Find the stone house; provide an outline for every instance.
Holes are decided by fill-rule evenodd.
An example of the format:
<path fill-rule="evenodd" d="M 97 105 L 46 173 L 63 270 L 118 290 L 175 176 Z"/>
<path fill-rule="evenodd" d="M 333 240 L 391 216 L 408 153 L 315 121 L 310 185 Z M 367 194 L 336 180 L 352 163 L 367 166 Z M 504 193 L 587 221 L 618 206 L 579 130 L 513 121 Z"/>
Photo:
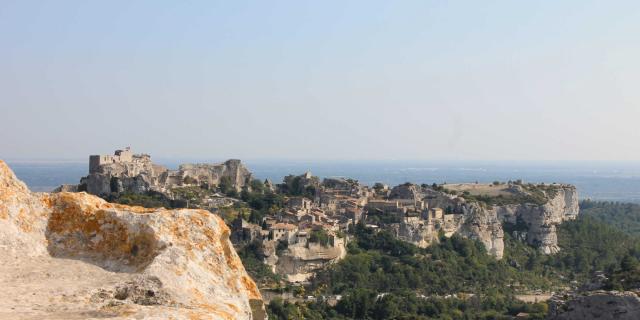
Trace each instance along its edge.
<path fill-rule="evenodd" d="M 444 213 L 442 208 L 432 208 L 427 211 L 425 211 L 426 215 L 425 220 L 432 224 L 436 222 L 437 221 L 443 221 L 443 219 Z"/>
<path fill-rule="evenodd" d="M 309 237 L 308 232 L 304 231 L 299 231 L 296 235 L 296 243 L 298 244 L 305 245 L 308 243 L 308 239 Z"/>
<path fill-rule="evenodd" d="M 311 200 L 304 197 L 293 197 L 289 199 L 288 204 L 289 208 L 293 208 L 305 210 L 310 210 L 312 207 L 312 202 Z"/>
<path fill-rule="evenodd" d="M 289 243 L 295 243 L 296 239 L 296 235 L 298 228 L 296 225 L 288 223 L 277 223 L 269 227 L 270 234 L 270 238 L 276 241 L 283 240 Z"/>
<path fill-rule="evenodd" d="M 232 226 L 231 241 L 234 243 L 247 243 L 255 241 L 262 241 L 262 234 L 263 234 L 261 226 L 246 221 L 239 217 L 232 222 Z"/>
<path fill-rule="evenodd" d="M 368 210 L 377 211 L 384 213 L 405 213 L 404 209 L 397 200 L 369 200 L 366 207 Z"/>

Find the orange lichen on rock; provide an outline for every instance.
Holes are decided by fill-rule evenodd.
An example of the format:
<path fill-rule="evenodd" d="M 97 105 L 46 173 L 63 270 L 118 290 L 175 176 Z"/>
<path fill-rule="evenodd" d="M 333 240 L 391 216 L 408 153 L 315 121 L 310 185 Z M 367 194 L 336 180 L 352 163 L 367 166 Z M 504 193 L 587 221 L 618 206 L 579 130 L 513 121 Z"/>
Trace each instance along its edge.
<path fill-rule="evenodd" d="M 8 207 L 2 202 L 0 202 L 0 219 L 7 219 L 9 218 L 9 214 Z M 1 194 L 3 192 L 1 191 L 0 191 Z"/>
<path fill-rule="evenodd" d="M 143 268 L 156 256 L 159 245 L 152 229 L 143 225 L 132 225 L 123 222 L 114 208 L 126 209 L 126 206 L 114 206 L 102 200 L 84 193 L 59 193 L 53 200 L 53 211 L 48 221 L 47 230 L 47 235 L 50 240 L 50 250 L 54 255 L 65 256 L 89 256 L 93 258 L 108 261 L 120 260 L 123 266 Z M 137 213 L 143 212 L 140 209 Z"/>
<path fill-rule="evenodd" d="M 17 217 L 16 221 L 18 225 L 23 232 L 30 232 L 32 231 L 32 227 L 33 219 L 31 219 L 29 215 L 27 215 L 25 208 L 20 208 Z"/>
<path fill-rule="evenodd" d="M 100 288 L 102 294 L 81 299 L 54 299 L 52 303 L 73 303 L 81 300 L 89 304 L 109 296 L 108 292 L 120 291 L 122 306 L 112 305 L 105 300 L 103 305 L 91 305 L 100 312 L 112 311 L 122 316 L 141 319 L 150 314 L 153 318 L 252 319 L 252 309 L 257 310 L 260 318 L 264 319 L 264 306 L 256 285 L 247 274 L 229 239 L 230 230 L 221 218 L 207 211 L 190 209 L 169 210 L 162 208 L 154 209 L 110 203 L 90 194 L 65 192 L 50 194 L 32 193 L 18 180 L 5 163 L 0 160 L 0 241 L 6 239 L 17 246 L 29 246 L 19 249 L 30 254 L 40 254 L 86 262 L 110 272 L 120 278 L 124 275 L 132 280 L 120 285 L 126 289 Z M 140 293 L 153 292 L 151 297 L 134 296 Z M 136 299 L 146 302 L 140 307 Z"/>
<path fill-rule="evenodd" d="M 250 295 L 250 299 L 262 300 L 262 297 L 260 292 L 257 286 L 253 280 L 248 275 L 244 275 L 241 279 L 245 289 L 248 291 Z"/>

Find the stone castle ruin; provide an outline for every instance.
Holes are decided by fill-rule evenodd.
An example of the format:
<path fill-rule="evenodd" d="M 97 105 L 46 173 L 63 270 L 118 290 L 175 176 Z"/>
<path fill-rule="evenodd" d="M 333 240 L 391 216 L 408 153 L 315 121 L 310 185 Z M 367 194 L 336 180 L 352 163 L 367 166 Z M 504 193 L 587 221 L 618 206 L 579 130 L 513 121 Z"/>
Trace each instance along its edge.
<path fill-rule="evenodd" d="M 177 170 L 172 170 L 152 162 L 149 154 L 134 154 L 128 146 L 127 148 L 115 151 L 113 155 L 90 155 L 89 160 L 89 175 L 82 178 L 79 185 L 64 185 L 58 188 L 57 191 L 84 191 L 88 193 L 104 197 L 114 194 L 125 193 L 143 193 L 151 191 L 165 193 L 175 187 L 190 186 L 202 186 L 210 188 L 219 186 L 223 180 L 239 191 L 251 181 L 253 175 L 239 160 L 233 159 L 217 164 L 181 164 Z"/>
<path fill-rule="evenodd" d="M 89 174 L 96 172 L 102 165 L 117 163 L 129 163 L 134 161 L 134 156 L 132 152 L 128 146 L 123 150 L 116 150 L 113 155 L 91 155 L 89 160 Z M 145 155 L 136 155 L 136 160 L 141 158 Z"/>

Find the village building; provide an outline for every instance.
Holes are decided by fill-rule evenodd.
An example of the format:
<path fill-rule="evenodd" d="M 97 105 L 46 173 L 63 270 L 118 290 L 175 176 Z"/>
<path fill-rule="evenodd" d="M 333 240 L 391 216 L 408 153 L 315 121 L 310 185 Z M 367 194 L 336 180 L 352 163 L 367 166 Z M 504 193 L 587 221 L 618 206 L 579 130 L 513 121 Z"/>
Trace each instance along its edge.
<path fill-rule="evenodd" d="M 288 243 L 295 243 L 296 239 L 296 235 L 298 228 L 296 225 L 288 223 L 277 223 L 269 227 L 270 235 L 270 239 L 278 241 L 280 240 L 285 241 Z"/>
<path fill-rule="evenodd" d="M 263 232 L 262 227 L 256 224 L 250 223 L 239 217 L 232 222 L 232 228 L 231 241 L 234 243 L 247 243 L 255 241 L 262 241 L 263 237 Z"/>
<path fill-rule="evenodd" d="M 288 202 L 288 206 L 289 208 L 293 208 L 305 210 L 310 210 L 312 207 L 312 202 L 311 200 L 304 197 L 291 197 Z"/>
<path fill-rule="evenodd" d="M 391 213 L 405 213 L 405 209 L 401 206 L 398 200 L 369 200 L 366 207 L 369 211 L 375 211 L 386 214 Z"/>

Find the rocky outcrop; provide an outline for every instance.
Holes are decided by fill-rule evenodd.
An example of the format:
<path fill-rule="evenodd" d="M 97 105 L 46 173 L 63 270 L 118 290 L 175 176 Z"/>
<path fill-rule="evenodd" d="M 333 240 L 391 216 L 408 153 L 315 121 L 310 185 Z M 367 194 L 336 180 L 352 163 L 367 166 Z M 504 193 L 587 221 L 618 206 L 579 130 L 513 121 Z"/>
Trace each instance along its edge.
<path fill-rule="evenodd" d="M 466 237 L 479 240 L 484 244 L 490 254 L 494 255 L 498 259 L 502 258 L 504 249 L 504 228 L 506 224 L 514 228 L 523 236 L 528 243 L 537 247 L 546 254 L 551 254 L 559 251 L 557 240 L 556 227 L 564 221 L 575 219 L 579 212 L 577 191 L 574 186 L 567 185 L 535 186 L 529 186 L 533 191 L 525 189 L 519 186 L 512 186 L 507 190 L 513 193 L 511 203 L 506 203 L 499 205 L 490 205 L 481 201 L 470 201 L 463 195 L 450 194 L 446 192 L 415 186 L 405 185 L 401 187 L 396 187 L 392 193 L 398 197 L 403 196 L 413 199 L 420 195 L 430 208 L 443 208 L 446 212 L 442 223 L 448 220 L 447 228 Z M 431 243 L 434 235 L 426 228 L 422 228 L 412 234 L 423 234 L 423 239 L 414 239 L 414 243 Z M 455 219 L 450 216 L 462 215 L 462 219 Z M 532 192 L 537 192 L 535 199 L 530 196 Z M 440 228 L 435 228 L 436 233 Z"/>
<path fill-rule="evenodd" d="M 219 164 L 181 164 L 177 172 L 167 171 L 167 179 L 160 179 L 166 185 L 186 183 L 184 181 L 190 181 L 194 184 L 199 185 L 217 186 L 221 183 L 222 179 L 228 179 L 232 187 L 239 191 L 251 181 L 252 175 L 250 171 L 242 164 L 240 160 L 232 159 Z M 172 181 L 175 177 L 179 177 L 177 181 Z"/>
<path fill-rule="evenodd" d="M 629 291 L 622 292 L 597 290 L 599 291 L 594 291 L 584 292 L 572 297 L 553 297 L 549 302 L 550 311 L 547 319 L 554 320 L 570 320 L 597 319 L 607 320 L 611 319 L 624 320 L 640 319 L 640 299 L 637 293 Z"/>
<path fill-rule="evenodd" d="M 81 179 L 78 190 L 85 191 L 91 194 L 103 196 L 113 193 L 127 192 L 136 193 L 143 193 L 155 189 L 159 189 L 163 186 L 159 177 L 169 171 L 166 168 L 152 163 L 149 155 L 134 155 L 130 161 L 107 162 L 102 164 L 91 164 L 89 175 Z"/>
<path fill-rule="evenodd" d="M 462 205 L 462 212 L 465 218 L 461 220 L 461 225 L 458 230 L 462 235 L 472 239 L 476 239 L 483 243 L 488 253 L 494 256 L 498 259 L 502 259 L 504 252 L 504 233 L 502 224 L 494 210 L 488 208 L 478 203 L 471 203 Z"/>
<path fill-rule="evenodd" d="M 203 210 L 183 209 L 179 210 L 151 209 L 112 204 L 86 193 L 32 193 L 14 175 L 4 162 L 0 161 L 0 275 L 0 284 L 4 288 L 0 292 L 0 318 L 37 319 L 133 318 L 174 319 L 264 319 L 265 315 L 261 295 L 252 279 L 248 276 L 229 239 L 229 229 L 219 217 Z"/>
<path fill-rule="evenodd" d="M 543 253 L 550 254 L 555 253 L 559 251 L 557 239 L 556 227 L 563 222 L 577 218 L 579 211 L 579 206 L 577 192 L 575 187 L 566 185 L 557 188 L 545 204 L 541 205 L 526 203 L 511 205 L 499 206 L 493 209 L 500 220 L 514 225 L 523 224 L 527 242 L 540 248 Z"/>
<path fill-rule="evenodd" d="M 389 194 L 389 199 L 403 199 L 420 200 L 425 197 L 424 190 L 420 186 L 413 184 L 409 183 L 405 183 L 392 188 Z"/>
<path fill-rule="evenodd" d="M 307 171 L 307 172 L 301 175 L 289 175 L 284 177 L 282 184 L 278 185 L 279 191 L 290 194 L 298 194 L 298 195 L 307 193 L 313 196 L 320 186 L 320 180 L 317 176 L 313 176 L 311 172 Z"/>
<path fill-rule="evenodd" d="M 335 238 L 334 242 L 326 246 L 316 243 L 298 243 L 288 245 L 287 249 L 280 252 L 276 252 L 274 243 L 265 245 L 265 251 L 266 257 L 265 262 L 272 268 L 275 273 L 285 276 L 288 282 L 297 283 L 306 282 L 319 271 L 336 262 L 344 258 L 347 252 L 344 238 Z"/>
<path fill-rule="evenodd" d="M 412 243 L 421 248 L 425 248 L 434 243 L 438 243 L 438 233 L 437 226 L 423 222 L 422 220 L 412 220 L 406 219 L 399 223 L 393 224 L 390 228 L 397 238 L 404 241 Z"/>
<path fill-rule="evenodd" d="M 224 180 L 231 187 L 239 191 L 251 181 L 252 177 L 251 172 L 242 164 L 240 160 L 232 159 L 220 164 L 186 164 L 180 165 L 178 170 L 170 170 L 163 166 L 152 163 L 150 156 L 145 154 L 136 154 L 126 158 L 121 158 L 117 156 L 90 156 L 90 171 L 88 176 L 82 178 L 78 186 L 64 185 L 55 190 L 56 192 L 69 191 L 85 191 L 91 194 L 98 195 L 103 197 L 124 192 L 141 194 L 150 191 L 165 193 L 170 196 L 170 189 L 181 186 L 190 185 L 213 187 L 220 185 Z"/>

